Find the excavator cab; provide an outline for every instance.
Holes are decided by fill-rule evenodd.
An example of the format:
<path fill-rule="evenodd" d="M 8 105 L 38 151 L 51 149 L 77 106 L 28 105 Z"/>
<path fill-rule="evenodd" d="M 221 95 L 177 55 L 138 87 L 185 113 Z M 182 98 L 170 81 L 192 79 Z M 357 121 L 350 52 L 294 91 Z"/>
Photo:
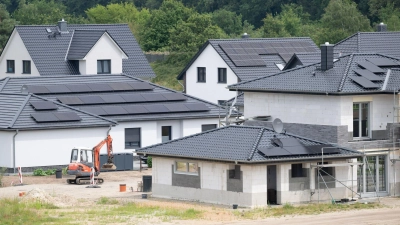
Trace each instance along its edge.
<path fill-rule="evenodd" d="M 82 163 L 91 167 L 93 166 L 93 160 L 94 162 L 93 154 L 93 150 L 91 149 L 82 149 L 76 148 L 71 151 L 71 163 Z"/>

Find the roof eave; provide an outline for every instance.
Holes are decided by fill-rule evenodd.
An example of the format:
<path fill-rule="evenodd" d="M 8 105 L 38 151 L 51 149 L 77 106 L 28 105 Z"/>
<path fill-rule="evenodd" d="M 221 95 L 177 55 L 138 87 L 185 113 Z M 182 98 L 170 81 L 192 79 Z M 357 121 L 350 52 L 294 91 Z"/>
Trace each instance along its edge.
<path fill-rule="evenodd" d="M 354 92 L 328 92 L 308 91 L 301 91 L 281 90 L 275 90 L 265 89 L 251 88 L 229 87 L 227 88 L 231 91 L 237 91 L 250 92 L 256 92 L 277 93 L 298 94 L 323 95 L 341 95 L 339 96 L 348 95 L 360 95 L 379 94 L 393 94 L 393 91 L 374 91 Z M 399 91 L 395 91 L 396 93 Z"/>

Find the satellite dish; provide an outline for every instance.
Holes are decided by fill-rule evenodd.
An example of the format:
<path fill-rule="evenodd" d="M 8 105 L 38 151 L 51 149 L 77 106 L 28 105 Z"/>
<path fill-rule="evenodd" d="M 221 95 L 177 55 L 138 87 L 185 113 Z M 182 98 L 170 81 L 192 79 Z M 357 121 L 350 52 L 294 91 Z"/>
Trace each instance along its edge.
<path fill-rule="evenodd" d="M 283 129 L 283 125 L 282 121 L 278 118 L 277 118 L 273 121 L 273 125 L 272 123 L 274 131 L 278 133 L 282 133 Z"/>

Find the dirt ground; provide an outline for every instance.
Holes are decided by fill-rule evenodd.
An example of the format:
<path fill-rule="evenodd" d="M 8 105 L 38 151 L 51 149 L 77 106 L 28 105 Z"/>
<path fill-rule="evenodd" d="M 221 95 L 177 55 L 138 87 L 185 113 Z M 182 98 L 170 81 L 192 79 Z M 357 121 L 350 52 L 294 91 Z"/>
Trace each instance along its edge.
<path fill-rule="evenodd" d="M 151 175 L 151 169 L 146 169 L 141 172 L 137 171 L 129 171 L 105 172 L 100 174 L 104 181 L 100 188 L 85 188 L 89 185 L 74 185 L 65 183 L 67 178 L 57 179 L 53 176 L 40 177 L 34 176 L 23 176 L 24 186 L 11 186 L 11 184 L 19 183 L 18 176 L 7 176 L 3 177 L 3 183 L 6 187 L 0 188 L 0 198 L 11 198 L 18 197 L 20 192 L 26 192 L 26 198 L 37 198 L 48 201 L 60 207 L 83 206 L 93 206 L 96 201 L 102 197 L 124 201 L 142 202 L 149 205 L 162 206 L 172 206 L 181 210 L 193 208 L 206 212 L 203 220 L 161 221 L 154 222 L 154 224 L 191 224 L 197 225 L 220 224 L 234 224 L 239 225 L 262 224 L 335 224 L 400 224 L 400 198 L 380 198 L 380 202 L 386 206 L 384 208 L 348 211 L 329 213 L 314 215 L 298 215 L 258 220 L 240 220 L 232 214 L 232 210 L 225 206 L 221 206 L 199 203 L 160 199 L 153 198 L 145 199 L 140 198 L 142 193 L 136 191 L 138 182 L 142 180 L 142 175 Z M 120 184 L 126 184 L 126 192 L 120 192 Z M 140 224 L 153 224 L 151 221 L 146 221 Z"/>

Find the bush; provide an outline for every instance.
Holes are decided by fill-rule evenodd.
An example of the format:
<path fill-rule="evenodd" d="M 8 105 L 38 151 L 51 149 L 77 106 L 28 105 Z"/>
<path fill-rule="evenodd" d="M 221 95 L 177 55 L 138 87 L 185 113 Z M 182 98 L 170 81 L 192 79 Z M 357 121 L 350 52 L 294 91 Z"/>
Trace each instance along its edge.
<path fill-rule="evenodd" d="M 56 169 L 50 169 L 46 171 L 42 169 L 39 168 L 39 169 L 34 170 L 33 173 L 34 176 L 41 176 L 54 175 L 56 173 Z"/>
<path fill-rule="evenodd" d="M 7 168 L 3 167 L 0 167 L 0 187 L 2 187 L 2 179 Z"/>
<path fill-rule="evenodd" d="M 147 162 L 148 168 L 152 168 L 152 157 L 150 156 L 147 157 Z"/>

